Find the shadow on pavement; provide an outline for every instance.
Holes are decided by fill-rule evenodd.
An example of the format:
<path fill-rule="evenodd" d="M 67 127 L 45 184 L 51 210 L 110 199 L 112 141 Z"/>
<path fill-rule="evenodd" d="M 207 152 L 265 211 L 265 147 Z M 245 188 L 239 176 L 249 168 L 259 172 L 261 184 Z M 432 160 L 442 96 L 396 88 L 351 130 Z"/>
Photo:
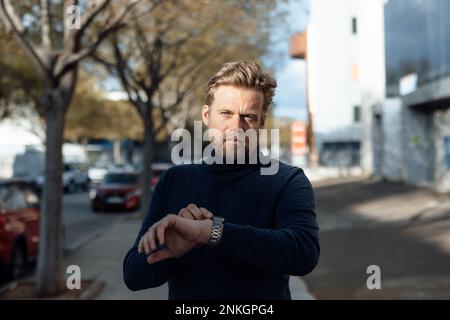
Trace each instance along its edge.
<path fill-rule="evenodd" d="M 312 273 L 304 278 L 313 294 L 320 299 L 450 299 L 450 209 L 438 219 L 417 219 L 416 211 L 424 212 L 427 203 L 432 203 L 435 208 L 449 197 L 438 197 L 428 190 L 404 185 L 373 180 L 360 180 L 346 183 L 315 187 L 316 209 L 320 227 L 321 257 L 318 265 Z M 366 282 L 370 275 L 366 271 L 369 265 L 378 265 L 381 270 L 381 290 L 367 290 Z M 405 216 L 404 220 L 389 221 L 390 215 Z M 385 218 L 380 222 L 377 218 L 377 212 Z"/>

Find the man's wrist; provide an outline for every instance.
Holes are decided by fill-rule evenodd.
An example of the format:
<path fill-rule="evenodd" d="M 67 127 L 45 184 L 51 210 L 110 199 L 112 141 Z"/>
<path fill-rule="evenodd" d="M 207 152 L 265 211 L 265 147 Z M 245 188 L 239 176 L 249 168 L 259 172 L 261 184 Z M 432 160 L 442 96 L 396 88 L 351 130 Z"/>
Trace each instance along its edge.
<path fill-rule="evenodd" d="M 204 219 L 206 220 L 202 220 L 203 226 L 203 230 L 201 240 L 201 244 L 205 245 L 208 244 L 209 240 L 211 236 L 212 230 L 213 220 L 211 219 Z"/>

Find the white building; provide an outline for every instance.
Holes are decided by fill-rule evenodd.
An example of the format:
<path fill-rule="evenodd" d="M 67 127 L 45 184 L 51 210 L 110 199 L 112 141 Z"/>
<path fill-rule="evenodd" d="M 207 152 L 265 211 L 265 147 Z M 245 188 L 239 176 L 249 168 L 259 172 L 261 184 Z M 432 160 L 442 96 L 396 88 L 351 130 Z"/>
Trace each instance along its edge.
<path fill-rule="evenodd" d="M 309 105 L 313 114 L 314 131 L 318 133 L 316 141 L 323 160 L 329 165 L 354 165 L 355 161 L 370 173 L 372 169 L 372 149 L 370 135 L 371 108 L 382 102 L 385 96 L 384 28 L 383 10 L 384 0 L 310 0 L 310 22 L 304 35 L 306 42 L 304 55 L 307 62 L 308 92 Z"/>
<path fill-rule="evenodd" d="M 44 157 L 45 147 L 43 142 L 43 138 L 32 132 L 30 122 L 25 119 L 17 120 L 5 120 L 0 123 L 0 180 L 4 179 L 8 179 L 14 176 L 21 177 L 30 177 L 42 174 L 44 166 Z M 86 163 L 88 159 L 85 149 L 81 146 L 77 144 L 67 143 L 63 143 L 63 155 L 65 163 Z"/>
<path fill-rule="evenodd" d="M 5 179 L 13 176 L 13 168 L 16 155 L 25 153 L 27 149 L 31 147 L 37 150 L 41 150 L 43 152 L 44 149 L 42 141 L 39 137 L 31 132 L 29 127 L 25 121 L 17 121 L 5 120 L 0 123 L 0 179 Z"/>

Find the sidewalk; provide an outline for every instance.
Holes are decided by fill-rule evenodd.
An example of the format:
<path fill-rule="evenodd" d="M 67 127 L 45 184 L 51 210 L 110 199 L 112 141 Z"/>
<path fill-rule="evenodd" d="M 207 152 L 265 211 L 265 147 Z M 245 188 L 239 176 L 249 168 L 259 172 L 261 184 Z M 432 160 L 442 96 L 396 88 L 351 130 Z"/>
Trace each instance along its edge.
<path fill-rule="evenodd" d="M 390 183 L 373 179 L 343 179 L 326 184 L 315 184 L 316 208 L 320 229 L 321 257 L 318 265 L 312 273 L 304 278 L 313 294 L 320 299 L 450 299 L 450 197 L 446 195 L 438 195 L 430 190 L 397 183 Z M 378 265 L 381 271 L 381 290 L 368 290 L 366 282 L 369 276 L 366 268 L 371 265 Z"/>
<path fill-rule="evenodd" d="M 130 291 L 125 285 L 122 278 L 122 264 L 124 256 L 133 243 L 141 225 L 141 221 L 132 216 L 120 220 L 105 232 L 90 243 L 82 247 L 65 258 L 65 266 L 73 264 L 80 266 L 81 270 L 82 279 L 95 279 L 105 284 L 102 290 L 96 299 L 102 300 L 106 299 L 125 300 L 133 299 L 140 300 L 167 300 L 168 294 L 168 289 L 167 284 L 160 287 L 136 292 Z M 310 300 L 315 298 L 309 292 L 304 281 L 298 277 L 291 277 L 290 283 L 292 300 Z"/>

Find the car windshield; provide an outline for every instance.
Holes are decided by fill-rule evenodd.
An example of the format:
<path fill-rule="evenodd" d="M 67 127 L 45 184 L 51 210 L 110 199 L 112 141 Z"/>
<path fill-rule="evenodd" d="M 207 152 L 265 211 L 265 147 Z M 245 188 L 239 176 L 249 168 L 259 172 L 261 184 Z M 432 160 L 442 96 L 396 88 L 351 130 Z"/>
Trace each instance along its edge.
<path fill-rule="evenodd" d="M 105 183 L 124 184 L 132 184 L 137 183 L 137 175 L 133 174 L 109 174 L 105 177 L 104 182 Z"/>

